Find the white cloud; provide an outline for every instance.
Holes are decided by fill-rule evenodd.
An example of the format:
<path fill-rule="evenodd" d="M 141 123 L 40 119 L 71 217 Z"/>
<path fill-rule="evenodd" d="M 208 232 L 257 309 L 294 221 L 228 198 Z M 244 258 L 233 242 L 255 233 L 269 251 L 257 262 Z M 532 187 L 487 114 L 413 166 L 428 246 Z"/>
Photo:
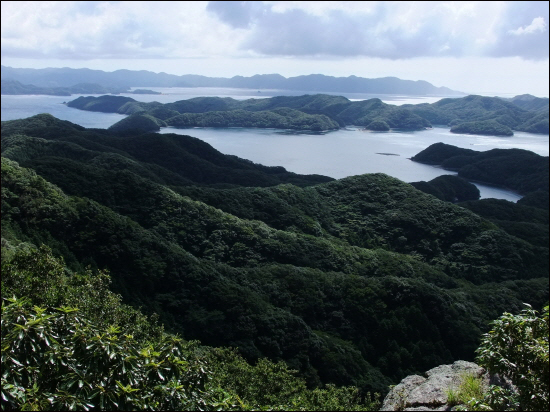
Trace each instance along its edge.
<path fill-rule="evenodd" d="M 540 29 L 540 12 L 548 14 L 548 3 L 542 2 L 304 2 L 212 2 L 208 9 L 225 24 L 232 27 L 247 27 L 240 49 L 262 55 L 283 56 L 352 56 L 379 57 L 392 59 L 426 57 L 504 55 L 543 59 L 549 57 L 544 38 L 532 38 L 529 47 L 516 43 L 505 46 L 507 31 L 517 27 L 518 16 L 533 23 L 522 30 L 534 32 Z"/>
<path fill-rule="evenodd" d="M 239 33 L 220 24 L 218 19 L 206 12 L 206 2 L 138 2 L 2 2 L 2 56 L 8 56 L 94 59 L 99 58 L 166 58 L 224 54 L 230 53 L 235 50 L 235 44 L 239 42 Z"/>
<path fill-rule="evenodd" d="M 2 1 L 2 56 L 72 59 L 123 58 L 162 58 L 275 56 L 288 57 L 378 57 L 392 59 L 425 57 L 504 56 L 516 56 L 534 59 L 548 58 L 547 36 L 548 2 L 349 2 L 327 1 L 323 2 L 297 1 L 207 2 L 133 1 L 111 2 L 96 1 L 36 2 Z M 516 40 L 521 37 L 530 37 L 529 44 Z"/>
<path fill-rule="evenodd" d="M 545 32 L 547 25 L 543 17 L 535 17 L 529 26 L 524 27 L 520 27 L 514 30 L 509 30 L 508 33 L 515 35 L 521 35 L 530 34 L 538 32 Z"/>

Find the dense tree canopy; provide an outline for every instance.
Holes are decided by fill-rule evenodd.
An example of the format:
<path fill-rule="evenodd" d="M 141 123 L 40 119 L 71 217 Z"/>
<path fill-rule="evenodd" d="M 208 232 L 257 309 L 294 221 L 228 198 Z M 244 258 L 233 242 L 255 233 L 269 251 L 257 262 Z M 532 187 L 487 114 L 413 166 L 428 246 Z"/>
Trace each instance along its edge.
<path fill-rule="evenodd" d="M 14 266 L 22 249 L 44 244 L 51 248 L 52 270 L 36 273 L 53 282 L 36 282 L 31 271 L 21 271 L 19 280 L 2 279 L 9 298 L 30 298 L 33 305 L 8 309 L 28 319 L 43 317 L 90 331 L 106 331 L 114 324 L 126 335 L 133 319 L 141 332 L 133 332 L 135 343 L 114 332 L 105 336 L 139 349 L 144 335 L 159 336 L 152 348 L 162 347 L 161 332 L 144 321 L 156 313 L 167 331 L 214 347 L 235 347 L 248 363 L 274 377 L 284 373 L 292 383 L 281 388 L 282 393 L 302 386 L 329 391 L 293 399 L 306 410 L 311 399 L 343 399 L 341 405 L 354 401 L 353 391 L 339 386 L 355 385 L 362 392 L 383 392 L 407 375 L 458 359 L 472 360 L 482 334 L 488 331 L 488 322 L 501 314 L 520 310 L 524 301 L 540 309 L 548 299 L 548 243 L 526 240 L 520 230 L 502 221 L 544 224 L 532 207 L 516 211 L 467 209 L 426 194 L 405 183 L 380 173 L 340 179 L 293 174 L 280 167 L 267 167 L 220 153 L 202 141 L 186 136 L 164 134 L 121 135 L 107 130 L 86 129 L 44 114 L 23 120 L 2 122 L 2 258 Z M 109 270 L 113 289 L 125 303 L 142 309 L 143 316 L 126 309 L 97 316 L 98 304 L 80 305 L 78 283 L 99 285 L 102 271 Z M 228 364 L 246 370 L 245 361 L 221 350 L 208 355 L 225 359 L 219 370 L 247 407 L 261 406 L 262 385 L 245 390 L 242 378 L 234 377 Z M 79 306 L 75 315 L 54 309 Z M 59 284 L 62 292 L 47 291 L 51 284 Z M 71 316 L 86 318 L 79 327 Z M 61 257 L 65 260 L 60 267 L 52 263 Z M 287 373 L 287 368 L 298 371 L 299 377 Z M 94 299 L 82 294 L 83 303 Z"/>

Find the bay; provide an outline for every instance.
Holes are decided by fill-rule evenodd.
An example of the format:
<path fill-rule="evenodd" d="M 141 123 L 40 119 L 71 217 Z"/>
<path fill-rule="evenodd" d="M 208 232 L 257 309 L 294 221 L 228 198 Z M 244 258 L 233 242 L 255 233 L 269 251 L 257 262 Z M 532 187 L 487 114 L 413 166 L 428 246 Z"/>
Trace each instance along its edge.
<path fill-rule="evenodd" d="M 303 174 L 319 174 L 338 178 L 367 173 L 384 173 L 407 182 L 428 181 L 443 174 L 456 174 L 440 168 L 413 162 L 410 158 L 433 143 L 442 142 L 459 147 L 482 151 L 498 148 L 520 148 L 548 157 L 549 147 L 549 136 L 518 132 L 510 137 L 499 137 L 452 134 L 448 128 L 436 127 L 429 130 L 413 132 L 368 132 L 355 127 L 317 134 L 299 133 L 274 129 L 228 128 L 224 129 L 208 128 L 177 129 L 169 127 L 161 129 L 160 133 L 173 133 L 193 136 L 205 141 L 224 154 L 229 154 L 270 166 L 282 166 L 293 172 Z M 1 119 L 6 120 L 24 118 L 41 113 L 49 113 L 58 118 L 90 128 L 107 128 L 126 116 L 118 114 L 83 111 L 67 107 L 64 102 L 75 99 L 79 95 L 61 96 L 25 95 L 21 96 L 1 95 Z M 157 101 L 165 103 L 201 96 L 231 97 L 236 99 L 263 98 L 278 95 L 300 95 L 305 93 L 293 91 L 207 88 L 148 88 L 162 93 L 161 95 L 121 94 L 139 101 Z M 350 100 L 360 100 L 364 98 L 379 97 L 388 104 L 431 103 L 441 98 L 431 96 L 420 98 L 416 96 L 348 96 Z M 516 201 L 522 196 L 513 191 L 476 183 L 482 198 L 497 198 Z"/>
<path fill-rule="evenodd" d="M 410 96 L 391 94 L 382 95 L 378 94 L 358 93 L 317 92 L 293 90 L 269 89 L 219 88 L 213 87 L 198 87 L 194 88 L 178 87 L 147 87 L 146 89 L 161 93 L 160 95 L 144 95 L 124 94 L 137 100 L 146 102 L 157 101 L 161 103 L 169 103 L 179 100 L 205 96 L 228 97 L 238 100 L 265 98 L 277 96 L 294 96 L 311 95 L 319 93 L 331 95 L 343 96 L 352 101 L 365 100 L 373 98 L 379 98 L 385 103 L 396 105 L 409 104 L 433 103 L 443 98 L 442 96 Z M 134 90 L 139 88 L 135 87 L 129 90 Z"/>

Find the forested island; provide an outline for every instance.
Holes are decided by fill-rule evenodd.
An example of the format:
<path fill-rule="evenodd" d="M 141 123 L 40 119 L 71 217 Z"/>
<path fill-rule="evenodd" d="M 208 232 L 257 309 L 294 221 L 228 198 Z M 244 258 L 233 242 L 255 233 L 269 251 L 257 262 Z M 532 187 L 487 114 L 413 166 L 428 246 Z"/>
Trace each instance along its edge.
<path fill-rule="evenodd" d="M 462 98 L 444 99 L 432 104 L 425 104 L 397 106 L 384 103 L 378 98 L 361 101 L 351 101 L 341 96 L 317 94 L 298 96 L 280 96 L 262 99 L 235 100 L 231 98 L 201 97 L 164 104 L 156 102 L 145 103 L 121 96 L 80 97 L 67 103 L 69 107 L 85 110 L 125 114 L 129 117 L 112 126 L 115 130 L 142 131 L 156 131 L 165 126 L 182 127 L 251 127 L 322 131 L 332 130 L 349 125 L 360 126 L 373 131 L 387 131 L 391 129 L 410 130 L 421 130 L 437 125 L 451 127 L 451 132 L 510 136 L 514 130 L 536 133 L 548 134 L 548 99 L 531 98 L 531 105 L 523 107 L 496 97 L 470 96 Z M 520 99 L 520 103 L 525 103 L 525 99 Z"/>
<path fill-rule="evenodd" d="M 152 94 L 159 95 L 163 93 L 147 89 L 137 89 L 130 91 L 130 93 L 135 94 Z"/>
<path fill-rule="evenodd" d="M 490 184 L 514 190 L 521 194 L 526 195 L 536 192 L 548 192 L 549 184 L 549 167 L 548 156 L 541 156 L 533 152 L 521 149 L 494 149 L 483 152 L 460 148 L 443 143 L 435 143 L 411 158 L 411 160 L 432 165 L 438 165 L 448 170 L 456 171 L 459 177 L 466 179 Z"/>
<path fill-rule="evenodd" d="M 2 122 L 2 297 L 11 299 L 2 319 L 31 319 L 23 341 L 37 346 L 38 365 L 60 375 L 65 389 L 78 392 L 74 402 L 104 402 L 108 410 L 118 398 L 128 402 L 120 408 L 141 409 L 149 400 L 160 409 L 181 408 L 344 410 L 366 410 L 376 408 L 372 392 L 384 394 L 404 377 L 456 360 L 471 360 L 489 323 L 505 312 L 518 313 L 527 302 L 539 311 L 548 301 L 549 248 L 547 211 L 536 201 L 523 203 L 475 201 L 451 203 L 383 174 L 367 174 L 337 180 L 317 175 L 299 175 L 278 167 L 266 167 L 235 156 L 224 155 L 198 139 L 187 136 L 112 129 L 89 129 L 43 114 L 24 119 Z M 92 368 L 87 382 L 53 358 L 49 364 L 48 347 L 33 325 L 43 325 L 43 336 L 54 336 L 78 360 L 84 340 L 96 358 L 116 366 L 105 382 L 101 370 Z M 445 147 L 422 154 L 417 160 L 481 166 L 488 155 L 455 150 Z M 194 99 L 135 111 L 166 122 L 181 104 L 193 108 Z M 527 193 L 540 193 L 539 183 L 548 179 L 546 158 L 546 175 L 514 178 Z M 295 100 L 296 107 L 308 103 L 313 115 L 329 117 L 313 104 L 328 97 L 307 96 Z M 112 111 L 144 107 L 142 103 L 110 97 Z M 199 104 L 212 107 L 232 107 L 233 99 L 202 99 Z M 254 107 L 257 113 L 278 109 L 276 97 Z M 20 372 L 17 382 L 31 382 L 26 367 L 10 364 Z M 518 153 L 519 164 L 536 163 L 528 154 Z M 352 107 L 361 109 L 370 103 L 389 111 L 377 102 L 368 101 Z M 11 388 L 3 402 L 11 402 L 17 387 Z M 104 382 L 104 392 L 89 382 Z M 62 406 L 67 398 L 51 395 Z M 65 334 L 67 329 L 77 331 L 74 337 Z M 168 386 L 176 377 L 181 386 Z M 135 361 L 123 361 L 129 352 Z M 87 98 L 86 103 L 105 101 Z M 447 182 L 456 189 L 461 183 Z"/>

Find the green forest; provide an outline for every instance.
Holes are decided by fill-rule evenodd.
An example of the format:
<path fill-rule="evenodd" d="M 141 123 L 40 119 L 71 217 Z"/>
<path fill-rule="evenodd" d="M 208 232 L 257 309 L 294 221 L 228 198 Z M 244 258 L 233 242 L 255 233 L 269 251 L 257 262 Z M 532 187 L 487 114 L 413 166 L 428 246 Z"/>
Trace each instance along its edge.
<path fill-rule="evenodd" d="M 491 322 L 505 312 L 518 313 L 526 302 L 539 311 L 548 301 L 548 191 L 527 181 L 548 182 L 548 171 L 522 152 L 518 161 L 534 165 L 531 178 L 509 178 L 527 193 L 525 202 L 477 200 L 470 187 L 455 180 L 428 182 L 443 195 L 442 199 L 385 174 L 366 174 L 337 180 L 319 175 L 302 175 L 222 154 L 197 138 L 173 134 L 137 133 L 133 128 L 89 129 L 44 114 L 25 119 L 2 122 L 2 336 L 14 344 L 2 352 L 2 369 L 17 371 L 2 380 L 2 408 L 61 409 L 375 410 L 380 397 L 403 378 L 458 359 L 471 360 Z M 157 106 L 156 116 L 147 110 L 142 116 L 151 121 L 169 121 L 171 113 L 192 100 Z M 472 166 L 471 159 L 484 160 L 483 154 L 466 152 L 449 161 Z M 223 113 L 217 105 L 232 104 L 231 99 L 206 98 L 200 103 Z M 256 113 L 278 112 L 273 99 L 265 99 Z M 329 115 L 311 106 L 311 117 Z M 111 97 L 111 110 L 118 111 L 119 98 Z M 448 159 L 437 150 L 436 165 Z M 297 108 L 282 109 L 291 119 Z M 397 118 L 416 119 L 398 111 Z M 126 101 L 127 108 L 142 104 Z"/>
<path fill-rule="evenodd" d="M 125 114 L 130 116 L 112 126 L 115 130 L 144 131 L 157 131 L 162 127 L 171 126 L 180 128 L 195 127 L 241 127 L 272 128 L 319 131 L 333 130 L 349 125 L 360 126 L 373 131 L 387 131 L 391 129 L 422 130 L 437 125 L 449 126 L 451 132 L 456 133 L 509 136 L 513 135 L 513 130 L 545 134 L 549 133 L 548 99 L 533 98 L 508 101 L 497 97 L 486 97 L 473 95 L 462 98 L 446 98 L 432 104 L 405 105 L 399 106 L 384 103 L 378 98 L 360 101 L 351 101 L 341 96 L 317 94 L 298 96 L 279 96 L 270 98 L 239 100 L 216 97 L 200 97 L 163 104 L 157 102 L 145 103 L 121 96 L 80 97 L 66 104 L 70 107 L 85 110 Z"/>

